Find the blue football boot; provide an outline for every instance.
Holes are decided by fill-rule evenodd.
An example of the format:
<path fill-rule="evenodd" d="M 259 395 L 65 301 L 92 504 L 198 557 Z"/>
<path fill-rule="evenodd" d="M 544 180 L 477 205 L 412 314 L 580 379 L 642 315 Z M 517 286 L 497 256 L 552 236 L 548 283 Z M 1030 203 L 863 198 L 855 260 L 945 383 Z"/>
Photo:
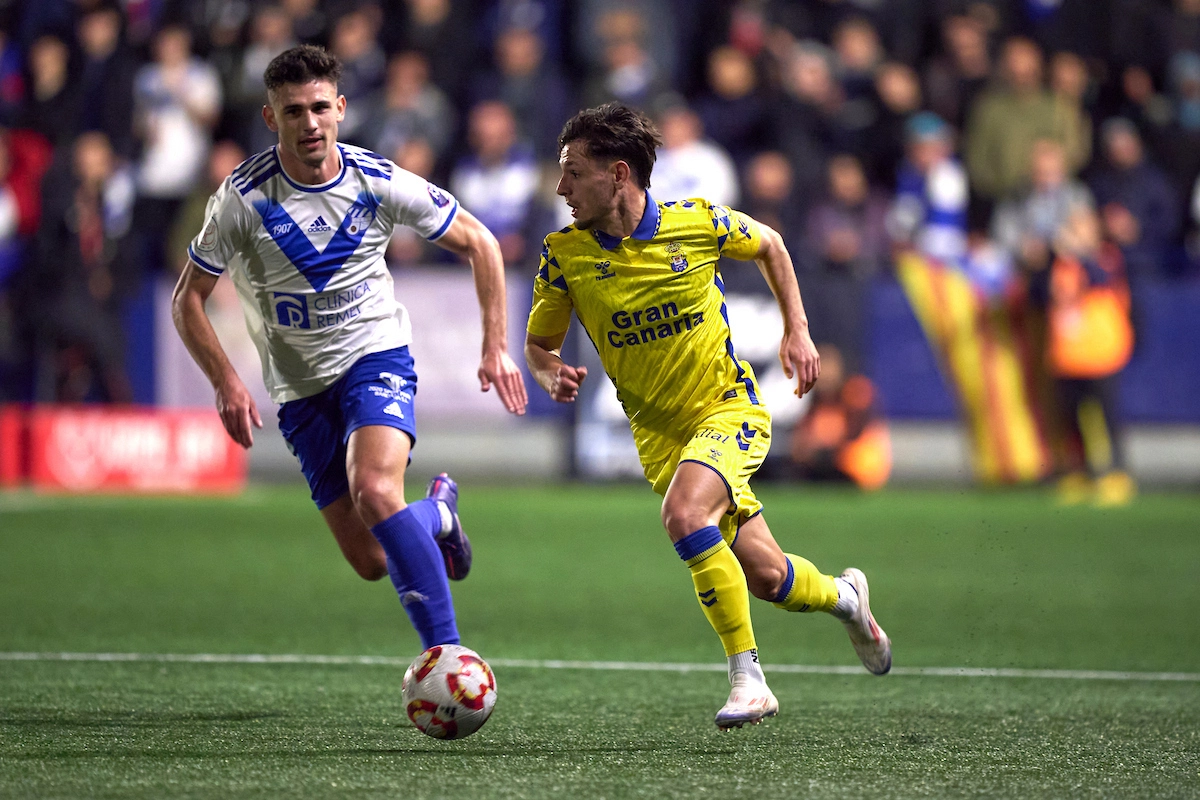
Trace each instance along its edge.
<path fill-rule="evenodd" d="M 470 542 L 463 530 L 457 511 L 458 490 L 456 482 L 444 472 L 433 479 L 428 486 L 426 497 L 446 503 L 452 520 L 448 530 L 444 530 L 435 538 L 444 558 L 448 577 L 452 580 L 462 580 L 468 575 L 472 562 L 472 550 Z"/>

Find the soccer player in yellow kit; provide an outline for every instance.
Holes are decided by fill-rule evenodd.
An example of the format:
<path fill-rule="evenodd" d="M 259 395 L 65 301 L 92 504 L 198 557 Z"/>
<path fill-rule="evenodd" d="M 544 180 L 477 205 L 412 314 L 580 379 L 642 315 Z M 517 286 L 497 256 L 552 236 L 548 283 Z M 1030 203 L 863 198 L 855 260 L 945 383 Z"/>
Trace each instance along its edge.
<path fill-rule="evenodd" d="M 647 191 L 660 137 L 653 123 L 641 113 L 613 103 L 580 112 L 566 124 L 559 139 L 562 176 L 557 191 L 572 209 L 574 224 L 545 238 L 527 331 L 526 358 L 536 381 L 558 402 L 573 402 L 588 371 L 564 363 L 559 355 L 574 312 L 588 334 L 628 416 L 645 475 L 663 499 L 661 522 L 691 573 L 700 607 L 722 641 L 728 661 L 731 693 L 714 720 L 724 730 L 775 715 L 779 709 L 758 661 L 749 607 L 749 593 L 789 611 L 824 611 L 843 621 L 863 665 L 877 675 L 891 669 L 891 642 L 870 613 L 867 580 L 853 567 L 834 579 L 800 556 L 785 554 L 773 538 L 748 483 L 770 449 L 770 421 L 750 365 L 737 359 L 730 336 L 717 260 L 723 255 L 756 262 L 776 297 L 785 323 L 779 357 L 786 375 L 797 380 L 797 395 L 804 395 L 817 381 L 819 366 L 790 257 L 779 234 L 742 213 L 698 199 L 656 202 Z"/>

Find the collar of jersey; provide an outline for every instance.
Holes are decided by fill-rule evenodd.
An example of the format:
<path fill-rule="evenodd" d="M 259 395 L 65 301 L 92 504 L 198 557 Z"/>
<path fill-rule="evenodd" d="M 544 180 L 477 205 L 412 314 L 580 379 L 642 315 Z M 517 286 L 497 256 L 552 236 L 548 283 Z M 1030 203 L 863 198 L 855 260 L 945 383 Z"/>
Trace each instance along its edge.
<path fill-rule="evenodd" d="M 337 146 L 342 165 L 339 174 L 334 178 L 324 183 L 315 185 L 308 185 L 299 183 L 290 178 L 283 167 L 278 155 L 277 145 L 273 148 L 276 161 L 279 166 L 280 173 L 291 186 L 299 191 L 314 193 L 328 190 L 339 184 L 346 173 L 347 167 L 347 157 L 339 142 Z"/>
<path fill-rule="evenodd" d="M 644 241 L 652 239 L 658 231 L 660 220 L 660 214 L 657 204 L 651 196 L 648 190 L 645 190 L 646 209 L 640 222 L 630 236 L 635 239 Z M 601 246 L 606 250 L 615 250 L 621 243 L 623 239 L 593 228 L 593 233 Z"/>

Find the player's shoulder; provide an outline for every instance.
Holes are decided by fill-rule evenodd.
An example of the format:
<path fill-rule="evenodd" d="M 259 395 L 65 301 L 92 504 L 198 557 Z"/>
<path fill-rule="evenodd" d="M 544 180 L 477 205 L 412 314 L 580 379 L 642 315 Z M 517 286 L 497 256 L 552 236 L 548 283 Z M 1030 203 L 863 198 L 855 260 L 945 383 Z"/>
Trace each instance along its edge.
<path fill-rule="evenodd" d="M 546 249 L 558 252 L 566 252 L 577 248 L 591 241 L 592 233 L 578 229 L 575 225 L 571 224 L 557 231 L 549 233 L 545 238 L 544 245 Z"/>
<path fill-rule="evenodd" d="M 227 179 L 224 186 L 232 196 L 244 197 L 253 190 L 280 173 L 281 168 L 274 146 L 248 158 L 236 167 Z"/>
<path fill-rule="evenodd" d="M 366 148 L 350 144 L 339 142 L 338 146 L 342 153 L 347 169 L 353 169 L 371 178 L 391 179 L 398 171 L 405 172 L 389 159 L 377 153 Z"/>
<path fill-rule="evenodd" d="M 669 220 L 677 223 L 684 224 L 700 222 L 707 222 L 716 216 L 730 214 L 730 208 L 713 202 L 706 198 L 698 197 L 660 202 L 658 206 L 664 222 Z"/>

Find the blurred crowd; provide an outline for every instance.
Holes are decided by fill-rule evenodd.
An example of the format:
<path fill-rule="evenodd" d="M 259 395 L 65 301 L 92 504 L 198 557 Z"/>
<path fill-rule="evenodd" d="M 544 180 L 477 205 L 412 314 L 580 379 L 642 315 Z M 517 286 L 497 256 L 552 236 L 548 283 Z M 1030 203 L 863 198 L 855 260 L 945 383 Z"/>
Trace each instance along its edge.
<path fill-rule="evenodd" d="M 1116 274 L 1137 302 L 1139 282 L 1183 279 L 1200 263 L 1200 0 L 263 0 L 0 0 L 0 399 L 128 401 L 122 309 L 148 276 L 176 273 L 185 264 L 185 244 L 200 227 L 206 198 L 242 159 L 274 143 L 261 118 L 264 68 L 273 56 L 300 42 L 326 46 L 342 60 L 348 109 L 340 135 L 446 187 L 496 233 L 511 269 L 532 271 L 543 234 L 570 222 L 554 193 L 557 132 L 576 109 L 615 99 L 645 109 L 659 121 L 664 140 L 650 190 L 660 199 L 701 196 L 742 209 L 782 232 L 796 261 L 813 326 L 852 376 L 863 370 L 864 286 L 890 269 L 899 248 L 962 271 L 985 299 L 1019 291 L 1051 303 L 1051 265 L 1068 249 L 1097 281 Z M 441 258 L 427 243 L 400 230 L 389 252 L 397 267 Z M 744 271 L 726 277 L 729 290 L 766 291 L 761 279 Z"/>

